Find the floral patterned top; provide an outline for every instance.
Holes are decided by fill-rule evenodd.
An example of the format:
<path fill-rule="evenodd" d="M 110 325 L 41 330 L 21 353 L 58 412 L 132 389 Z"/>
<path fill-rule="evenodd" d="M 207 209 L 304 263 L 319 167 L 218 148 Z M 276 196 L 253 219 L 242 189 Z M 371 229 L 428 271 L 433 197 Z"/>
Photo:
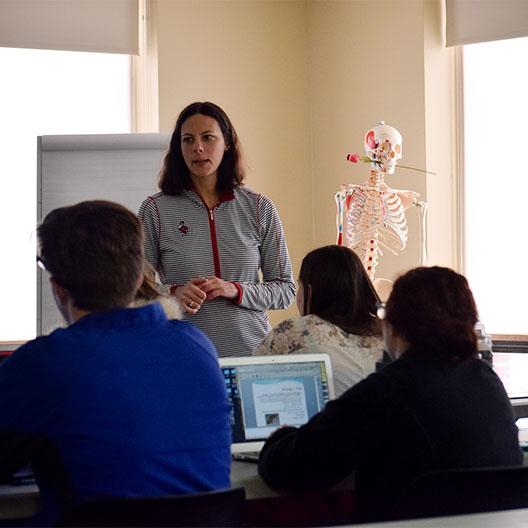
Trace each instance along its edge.
<path fill-rule="evenodd" d="M 279 355 L 301 353 L 326 353 L 330 356 L 333 369 L 336 398 L 355 384 L 375 371 L 375 363 L 381 359 L 383 350 L 383 342 L 381 338 L 376 336 L 364 336 L 347 333 L 337 326 L 313 314 L 301 317 L 287 319 L 276 325 L 253 354 L 258 355 Z"/>

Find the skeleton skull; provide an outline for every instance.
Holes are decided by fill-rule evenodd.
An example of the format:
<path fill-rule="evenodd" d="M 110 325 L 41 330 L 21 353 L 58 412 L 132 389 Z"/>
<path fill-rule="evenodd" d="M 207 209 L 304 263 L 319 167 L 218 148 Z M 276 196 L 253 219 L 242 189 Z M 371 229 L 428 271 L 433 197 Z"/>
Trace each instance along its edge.
<path fill-rule="evenodd" d="M 366 133 L 364 140 L 364 147 L 368 156 L 373 162 L 371 166 L 373 171 L 389 174 L 394 174 L 396 163 L 402 156 L 402 137 L 398 130 L 391 126 L 387 125 L 382 121 Z"/>

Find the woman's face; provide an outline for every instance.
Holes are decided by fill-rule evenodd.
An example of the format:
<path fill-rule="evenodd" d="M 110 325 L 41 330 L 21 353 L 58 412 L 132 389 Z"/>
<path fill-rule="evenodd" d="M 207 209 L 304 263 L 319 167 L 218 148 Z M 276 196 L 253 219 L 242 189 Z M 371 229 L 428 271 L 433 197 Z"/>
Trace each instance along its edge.
<path fill-rule="evenodd" d="M 218 168 L 228 147 L 226 144 L 218 122 L 214 118 L 200 114 L 196 114 L 188 118 L 183 124 L 181 130 L 181 148 L 183 157 L 193 180 L 199 180 L 209 178 L 216 178 Z"/>

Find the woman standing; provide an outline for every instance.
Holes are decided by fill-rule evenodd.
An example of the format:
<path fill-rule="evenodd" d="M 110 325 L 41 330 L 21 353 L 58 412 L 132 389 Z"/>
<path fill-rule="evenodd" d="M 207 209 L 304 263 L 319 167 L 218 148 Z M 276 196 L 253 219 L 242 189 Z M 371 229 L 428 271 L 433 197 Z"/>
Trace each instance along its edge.
<path fill-rule="evenodd" d="M 244 171 L 236 132 L 225 112 L 215 104 L 208 102 L 196 102 L 186 107 L 179 115 L 160 177 L 160 193 L 145 199 L 140 208 L 139 215 L 145 227 L 145 253 L 148 260 L 159 273 L 162 283 L 170 285 L 170 291 L 181 302 L 189 320 L 206 333 L 213 342 L 220 356 L 250 355 L 270 330 L 266 310 L 287 308 L 296 294 L 288 252 L 280 219 L 274 204 L 267 198 L 243 186 Z M 259 281 L 259 269 L 263 280 Z"/>

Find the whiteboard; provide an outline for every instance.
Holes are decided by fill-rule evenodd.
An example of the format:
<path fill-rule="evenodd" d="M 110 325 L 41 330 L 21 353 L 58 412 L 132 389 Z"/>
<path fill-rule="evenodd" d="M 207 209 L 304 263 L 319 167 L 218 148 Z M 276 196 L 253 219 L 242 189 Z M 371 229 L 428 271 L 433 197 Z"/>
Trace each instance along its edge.
<path fill-rule="evenodd" d="M 51 135 L 38 137 L 37 162 L 37 222 L 41 222 L 49 212 L 56 208 L 71 205 L 86 200 L 103 199 L 121 203 L 136 214 L 142 201 L 148 196 L 158 192 L 157 183 L 158 177 L 170 139 L 169 134 L 117 134 L 113 135 Z M 37 335 L 47 334 L 58 326 L 64 324 L 54 302 L 47 274 L 39 269 L 37 279 Z"/>

